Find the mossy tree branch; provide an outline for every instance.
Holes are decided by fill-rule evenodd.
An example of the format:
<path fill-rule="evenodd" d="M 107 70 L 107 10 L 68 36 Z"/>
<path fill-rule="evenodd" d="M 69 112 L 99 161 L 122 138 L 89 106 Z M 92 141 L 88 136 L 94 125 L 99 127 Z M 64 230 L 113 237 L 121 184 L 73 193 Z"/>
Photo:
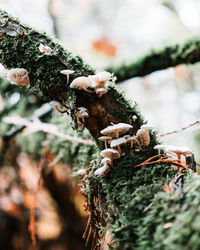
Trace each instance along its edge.
<path fill-rule="evenodd" d="M 148 53 L 144 56 L 136 60 L 129 63 L 123 63 L 118 66 L 111 66 L 105 69 L 115 74 L 117 78 L 116 82 L 120 82 L 134 77 L 147 75 L 155 71 L 164 69 L 176 66 L 180 64 L 192 64 L 196 63 L 200 61 L 200 38 L 195 38 L 189 40 L 182 44 L 177 44 L 172 46 L 168 46 L 163 49 L 159 50 L 153 50 Z"/>
<path fill-rule="evenodd" d="M 168 222 L 176 224 L 180 217 L 175 215 L 180 207 L 180 202 L 176 195 L 169 199 L 170 194 L 162 192 L 162 181 L 168 182 L 172 178 L 176 171 L 168 166 L 159 165 L 155 166 L 142 167 L 139 171 L 133 167 L 156 153 L 153 149 L 154 145 L 157 143 L 155 134 L 151 134 L 151 141 L 150 145 L 139 152 L 127 150 L 125 154 L 118 160 L 114 160 L 114 166 L 110 172 L 106 177 L 99 176 L 95 176 L 94 172 L 100 165 L 101 158 L 97 155 L 95 159 L 91 162 L 84 180 L 84 185 L 90 212 L 94 214 L 93 208 L 98 216 L 99 215 L 98 225 L 102 231 L 109 230 L 113 240 L 112 245 L 115 249 L 155 249 L 153 244 L 163 247 L 162 241 L 158 241 L 156 237 L 159 231 L 159 237 L 163 238 L 167 234 L 162 225 L 160 228 L 160 222 L 166 223 Z M 31 89 L 34 89 L 36 94 L 40 93 L 48 100 L 56 100 L 60 102 L 68 108 L 72 118 L 75 122 L 75 116 L 76 108 L 82 106 L 87 108 L 89 112 L 89 116 L 85 124 L 89 131 L 96 141 L 100 134 L 100 130 L 112 123 L 125 122 L 133 125 L 132 134 L 136 132 L 144 122 L 136 107 L 131 105 L 111 83 L 107 93 L 101 97 L 97 97 L 95 93 L 87 93 L 81 90 L 72 90 L 66 83 L 66 77 L 60 74 L 60 70 L 69 69 L 76 71 L 70 77 L 70 81 L 80 76 L 87 76 L 96 72 L 93 69 L 83 62 L 81 58 L 65 51 L 58 43 L 50 39 L 47 35 L 37 32 L 26 26 L 21 24 L 16 20 L 9 16 L 4 12 L 0 10 L 0 60 L 8 69 L 12 68 L 21 67 L 27 69 L 31 82 Z M 148 74 L 154 69 L 160 69 L 156 63 L 158 60 L 152 56 L 152 63 L 149 55 L 149 59 L 144 60 L 146 67 L 138 66 L 138 71 L 141 74 Z M 38 48 L 41 43 L 49 46 L 53 49 L 51 55 L 47 55 L 41 54 Z M 185 53 L 185 57 L 190 63 L 195 61 L 194 56 L 189 47 L 184 49 Z M 168 63 L 162 63 L 162 57 L 159 57 L 162 67 L 173 66 L 169 62 L 182 62 L 181 60 L 169 58 Z M 195 197 L 191 196 L 190 189 L 186 198 L 189 202 L 188 209 L 193 207 L 189 197 L 196 198 L 199 192 L 195 192 Z M 176 249 L 186 245 L 183 243 L 184 234 L 179 234 L 180 243 L 175 248 L 171 247 L 170 249 Z M 182 220 L 186 223 L 188 219 L 185 208 L 181 210 Z M 137 115 L 137 119 L 135 123 L 132 120 L 132 115 Z M 173 56 L 177 55 L 178 48 L 174 48 Z M 196 229 L 195 237 L 199 238 L 200 234 Z M 170 228 L 167 232 L 168 237 L 173 230 Z M 98 143 L 99 149 L 103 149 L 103 145 Z M 168 211 L 171 206 L 173 215 Z M 165 55 L 169 55 L 166 50 Z M 145 69 L 149 67 L 149 71 Z M 188 178 L 192 179 L 191 175 Z"/>
<path fill-rule="evenodd" d="M 32 89 L 37 93 L 42 93 L 44 98 L 48 100 L 56 100 L 67 106 L 72 117 L 75 121 L 75 115 L 76 107 L 86 107 L 89 112 L 89 118 L 87 119 L 85 124 L 88 129 L 94 138 L 97 139 L 100 135 L 100 130 L 111 124 L 111 122 L 115 123 L 122 122 L 133 123 L 131 117 L 136 114 L 138 118 L 134 126 L 133 132 L 137 131 L 137 130 L 143 122 L 143 120 L 135 108 L 132 108 L 129 102 L 124 98 L 122 94 L 118 92 L 112 84 L 109 87 L 109 91 L 100 98 L 95 94 L 86 93 L 85 91 L 73 90 L 66 83 L 66 77 L 60 73 L 61 70 L 68 69 L 74 70 L 76 72 L 69 77 L 71 81 L 80 76 L 87 76 L 95 73 L 94 69 L 84 63 L 79 56 L 74 56 L 69 52 L 65 51 L 58 43 L 49 38 L 46 34 L 37 32 L 14 19 L 8 16 L 4 11 L 0 11 L 0 19 L 1 23 L 0 30 L 0 61 L 7 69 L 16 68 L 24 68 L 28 71 Z M 40 42 L 52 48 L 52 52 L 51 55 L 42 54 L 39 50 Z"/>

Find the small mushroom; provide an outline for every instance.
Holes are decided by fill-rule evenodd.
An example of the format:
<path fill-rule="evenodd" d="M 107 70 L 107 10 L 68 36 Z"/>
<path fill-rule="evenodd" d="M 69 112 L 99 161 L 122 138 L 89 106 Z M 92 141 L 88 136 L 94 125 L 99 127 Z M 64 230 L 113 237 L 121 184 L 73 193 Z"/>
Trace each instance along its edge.
<path fill-rule="evenodd" d="M 109 148 L 105 149 L 104 150 L 100 152 L 100 156 L 102 156 L 104 158 L 108 157 L 109 158 L 112 160 L 120 158 L 120 153 L 116 150 Z"/>
<path fill-rule="evenodd" d="M 107 91 L 105 88 L 99 88 L 95 90 L 96 93 L 98 97 L 100 97 L 108 92 Z"/>
<path fill-rule="evenodd" d="M 41 43 L 39 46 L 40 53 L 41 52 L 47 54 L 45 55 L 50 55 L 52 50 L 50 47 Z"/>
<path fill-rule="evenodd" d="M 109 169 L 109 165 L 108 167 L 106 164 L 104 166 L 97 169 L 94 173 L 96 175 L 105 175 L 105 171 L 106 173 Z"/>
<path fill-rule="evenodd" d="M 74 73 L 74 71 L 72 70 L 63 70 L 61 71 L 60 72 L 60 73 L 66 75 L 67 77 L 67 85 L 69 82 L 69 75 Z"/>
<path fill-rule="evenodd" d="M 124 123 L 120 123 L 118 124 L 114 124 L 116 125 L 109 126 L 106 128 L 100 131 L 103 135 L 112 135 L 110 136 L 115 135 L 117 139 L 118 137 L 119 139 L 119 135 L 125 133 L 131 128 L 133 128 L 133 126 L 129 124 Z"/>
<path fill-rule="evenodd" d="M 157 145 L 153 147 L 155 148 L 153 149 L 158 150 L 158 155 L 160 155 L 162 149 L 164 152 L 166 147 L 165 145 Z"/>
<path fill-rule="evenodd" d="M 136 138 L 140 146 L 148 146 L 150 143 L 150 136 L 148 130 L 144 128 L 140 128 L 137 132 L 136 134 Z"/>
<path fill-rule="evenodd" d="M 86 118 L 90 117 L 89 116 L 88 112 L 87 112 L 88 110 L 87 109 L 83 107 L 78 107 L 80 108 L 77 108 L 76 116 L 78 125 L 78 130 L 79 132 L 83 130 L 84 129 L 85 119 Z"/>
<path fill-rule="evenodd" d="M 134 145 L 139 146 L 139 144 L 137 140 L 136 136 L 133 136 L 127 139 L 127 140 L 131 145 L 130 149 L 131 148 L 132 150 L 133 146 Z"/>
<path fill-rule="evenodd" d="M 137 119 L 137 116 L 135 115 L 134 116 L 133 114 L 132 119 L 134 123 Z"/>
<path fill-rule="evenodd" d="M 168 145 L 170 146 L 165 146 L 165 152 L 168 153 L 175 153 L 180 161 L 181 158 L 181 155 L 188 156 L 186 155 L 191 155 L 194 153 L 187 147 L 178 147 L 172 146 Z"/>
<path fill-rule="evenodd" d="M 30 81 L 27 70 L 23 68 L 14 68 L 7 71 L 7 77 L 8 81 L 9 81 L 14 84 L 16 84 L 23 87 L 26 86 L 30 85 Z"/>
<path fill-rule="evenodd" d="M 151 129 L 155 129 L 155 127 L 149 124 L 145 124 L 143 125 L 139 128 L 144 129 L 150 130 Z"/>
<path fill-rule="evenodd" d="M 108 136 L 102 136 L 98 138 L 98 140 L 103 141 L 105 145 L 105 148 L 109 147 L 106 145 L 110 142 L 108 141 L 112 139 L 112 137 Z"/>
<path fill-rule="evenodd" d="M 115 139 L 111 141 L 111 145 L 110 143 L 111 148 L 117 148 L 120 153 L 121 153 L 121 148 L 119 147 L 127 143 L 127 141 L 124 137 L 120 137 L 122 138 Z"/>
<path fill-rule="evenodd" d="M 70 85 L 70 88 L 76 89 L 83 90 L 89 93 L 93 93 L 95 91 L 88 90 L 88 88 L 92 88 L 92 84 L 91 80 L 87 77 L 82 76 L 84 77 L 79 77 L 73 80 Z"/>
<path fill-rule="evenodd" d="M 111 73 L 104 71 L 106 72 L 100 72 L 93 76 L 92 77 L 95 82 L 95 89 L 103 88 L 107 88 L 105 86 L 107 82 L 108 82 L 111 77 Z"/>
<path fill-rule="evenodd" d="M 112 160 L 108 157 L 106 157 L 102 159 L 101 164 L 104 164 L 102 165 L 107 164 L 113 165 L 112 164 Z"/>

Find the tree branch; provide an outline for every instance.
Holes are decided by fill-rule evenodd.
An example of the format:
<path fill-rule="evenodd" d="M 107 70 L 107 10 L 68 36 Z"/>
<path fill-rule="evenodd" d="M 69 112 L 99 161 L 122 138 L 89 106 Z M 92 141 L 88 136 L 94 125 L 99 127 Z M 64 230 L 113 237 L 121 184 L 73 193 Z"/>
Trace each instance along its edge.
<path fill-rule="evenodd" d="M 105 69 L 115 74 L 117 78 L 117 82 L 119 82 L 132 78 L 132 77 L 143 76 L 147 75 L 155 71 L 164 69 L 176 66 L 180 64 L 193 64 L 200 61 L 200 38 L 193 38 L 180 45 L 178 44 L 172 46 L 168 46 L 161 50 L 153 50 L 142 57 L 132 62 L 128 63 L 124 63 L 118 66 L 111 66 Z"/>

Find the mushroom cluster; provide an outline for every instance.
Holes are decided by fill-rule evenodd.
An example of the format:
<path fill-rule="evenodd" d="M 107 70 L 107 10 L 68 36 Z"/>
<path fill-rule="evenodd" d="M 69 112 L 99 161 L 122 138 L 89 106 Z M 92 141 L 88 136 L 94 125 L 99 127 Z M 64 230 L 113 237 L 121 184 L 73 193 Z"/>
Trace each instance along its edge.
<path fill-rule="evenodd" d="M 98 140 L 104 142 L 105 148 L 100 154 L 103 158 L 104 159 L 100 162 L 103 166 L 98 169 L 95 171 L 95 175 L 105 175 L 105 173 L 109 171 L 111 166 L 114 159 L 117 159 L 121 157 L 121 155 L 125 154 L 125 152 L 122 152 L 127 150 L 127 144 L 131 146 L 128 147 L 137 151 L 141 150 L 141 147 L 145 147 L 149 145 L 150 144 L 150 140 L 149 129 L 152 129 L 153 127 L 149 125 L 142 125 L 135 135 L 126 134 L 127 132 L 130 133 L 129 129 L 133 128 L 133 126 L 129 124 L 123 123 L 117 123 L 119 124 L 115 124 L 111 125 L 100 131 L 103 136 L 99 137 Z M 136 120 L 137 116 L 133 118 Z"/>
<path fill-rule="evenodd" d="M 165 152 L 163 153 L 174 155 L 176 155 L 179 160 L 181 160 L 181 156 L 188 157 L 186 156 L 190 156 L 194 153 L 187 147 L 181 147 L 169 145 L 157 145 L 153 148 L 157 150 L 159 155 L 161 150 Z"/>
<path fill-rule="evenodd" d="M 89 93 L 96 93 L 98 97 L 100 97 L 107 92 L 107 83 L 111 77 L 111 73 L 104 71 L 106 72 L 100 72 L 95 75 L 90 75 L 87 77 L 81 76 L 83 77 L 79 77 L 73 80 L 70 85 L 71 88 L 76 89 L 83 90 Z"/>
<path fill-rule="evenodd" d="M 86 108 L 82 107 L 78 107 L 76 112 L 76 116 L 78 127 L 78 131 L 80 132 L 84 129 L 85 123 L 85 118 L 88 118 L 89 117 L 88 110 Z"/>

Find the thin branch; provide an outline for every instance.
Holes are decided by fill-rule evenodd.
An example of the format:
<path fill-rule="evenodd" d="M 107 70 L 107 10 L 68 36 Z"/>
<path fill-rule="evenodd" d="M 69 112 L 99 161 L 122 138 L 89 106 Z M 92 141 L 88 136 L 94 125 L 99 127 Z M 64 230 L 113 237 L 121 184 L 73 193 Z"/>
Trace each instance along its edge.
<path fill-rule="evenodd" d="M 196 120 L 195 122 L 191 123 L 188 125 L 181 128 L 177 130 L 172 131 L 160 134 L 157 135 L 160 137 L 162 137 L 170 135 L 179 133 L 187 129 L 200 123 L 200 119 Z"/>
<path fill-rule="evenodd" d="M 43 123 L 37 118 L 36 118 L 31 121 L 28 120 L 19 116 L 14 116 L 10 117 L 5 117 L 3 120 L 4 122 L 20 126 L 27 127 L 28 129 L 28 134 L 34 133 L 39 131 L 43 131 L 43 132 L 55 135 L 64 139 L 72 142 L 76 142 L 89 145 L 94 145 L 95 143 L 91 140 L 85 140 L 79 137 L 67 135 L 62 133 L 58 131 L 58 129 L 55 125 L 47 123 Z"/>
<path fill-rule="evenodd" d="M 50 105 L 46 104 L 45 104 L 43 105 L 39 108 L 40 109 L 35 110 L 33 117 L 30 118 L 29 121 L 33 120 L 35 118 L 41 119 L 44 118 L 53 111 L 53 109 Z M 23 124 L 22 126 L 12 127 L 3 137 L 4 140 L 9 140 L 14 136 L 21 132 L 25 127 Z"/>

